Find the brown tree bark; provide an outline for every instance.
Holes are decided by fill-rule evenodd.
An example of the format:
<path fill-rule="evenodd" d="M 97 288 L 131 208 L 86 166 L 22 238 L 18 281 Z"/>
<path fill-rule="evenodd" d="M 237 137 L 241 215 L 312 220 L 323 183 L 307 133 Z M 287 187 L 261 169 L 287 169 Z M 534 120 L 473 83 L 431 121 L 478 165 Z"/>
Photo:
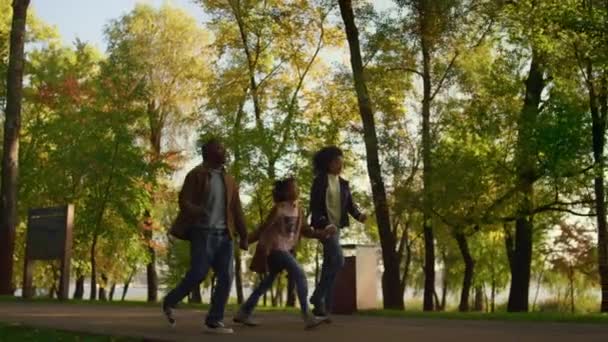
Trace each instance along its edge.
<path fill-rule="evenodd" d="M 508 253 L 512 255 L 511 270 L 511 284 L 507 309 L 510 312 L 527 312 L 529 291 L 531 263 L 533 243 L 532 239 L 533 227 L 533 219 L 532 214 L 534 207 L 534 183 L 537 177 L 536 164 L 536 154 L 534 144 L 534 136 L 539 110 L 542 92 L 545 86 L 544 73 L 538 52 L 534 50 L 526 83 L 526 90 L 524 104 L 518 120 L 518 131 L 516 157 L 517 179 L 520 197 L 515 225 L 515 236 L 512 242 L 512 250 Z"/>
<path fill-rule="evenodd" d="M 148 252 L 150 256 L 150 262 L 146 265 L 147 275 L 147 302 L 156 302 L 158 298 L 158 277 L 156 269 L 156 251 L 152 246 L 148 246 Z M 151 238 L 152 231 L 149 231 L 150 235 L 148 240 L 151 241 L 152 237 Z"/>
<path fill-rule="evenodd" d="M 608 111 L 608 92 L 606 82 L 606 75 L 603 75 L 599 89 L 599 95 L 596 89 L 596 82 L 593 64 L 590 60 L 587 60 L 586 77 L 589 96 L 589 104 L 592 120 L 592 136 L 595 176 L 594 180 L 595 202 L 595 208 L 597 224 L 598 238 L 598 269 L 600 278 L 601 290 L 601 312 L 608 312 L 608 226 L 607 222 L 605 182 L 604 178 L 605 166 L 605 159 L 604 155 L 605 145 L 606 123 Z"/>
<path fill-rule="evenodd" d="M 461 232 L 455 232 L 455 238 L 458 244 L 459 249 L 462 255 L 465 266 L 465 269 L 459 307 L 459 312 L 465 312 L 469 311 L 469 299 L 472 283 L 474 272 L 474 267 L 475 263 L 472 257 L 469 249 L 467 240 L 465 234 Z"/>
<path fill-rule="evenodd" d="M 374 114 L 372 104 L 366 84 L 357 27 L 355 21 L 351 0 L 340 0 L 339 3 L 341 15 L 344 22 L 350 53 L 350 57 L 360 114 L 363 124 L 368 174 L 370 179 L 378 229 L 381 243 L 384 268 L 382 277 L 383 299 L 384 308 L 391 309 L 404 309 L 403 291 L 400 286 L 400 267 L 399 259 L 396 254 L 396 240 L 391 228 L 385 188 L 378 154 L 378 141 L 376 132 Z"/>
<path fill-rule="evenodd" d="M 483 287 L 481 286 L 476 286 L 475 288 L 474 307 L 474 311 L 481 312 L 484 310 L 484 298 Z"/>
<path fill-rule="evenodd" d="M 431 42 L 427 40 L 429 27 L 428 19 L 430 14 L 425 9 L 423 4 L 420 16 L 420 26 L 421 36 L 420 40 L 422 52 L 423 71 L 422 73 L 423 85 L 422 118 L 423 190 L 423 226 L 425 251 L 424 266 L 425 280 L 424 284 L 423 307 L 424 311 L 433 311 L 433 294 L 435 290 L 435 255 L 434 236 L 432 224 L 432 215 L 431 176 L 432 169 L 431 152 L 430 109 L 432 92 L 431 75 Z"/>
<path fill-rule="evenodd" d="M 601 176 L 596 177 L 595 183 L 596 195 L 596 212 L 598 220 L 598 260 L 602 294 L 601 301 L 601 312 L 605 313 L 608 312 L 608 226 L 606 219 L 605 187 L 603 173 L 597 173 Z M 608 70 L 604 70 L 600 88 L 600 110 L 602 130 L 602 144 L 601 155 L 603 155 L 603 145 L 605 137 L 606 125 L 606 120 L 608 116 Z M 601 170 L 605 170 L 605 161 L 602 159 L 600 164 Z M 594 131 L 594 145 L 596 145 L 595 138 L 596 134 Z M 594 147 L 594 156 L 596 148 Z"/>
<path fill-rule="evenodd" d="M 81 300 L 84 296 L 84 283 L 85 279 L 84 275 L 78 275 L 77 278 L 75 285 L 75 289 L 73 297 L 75 299 Z"/>
<path fill-rule="evenodd" d="M 13 13 L 10 37 L 10 50 L 7 74 L 7 91 L 4 130 L 2 168 L 0 190 L 0 295 L 12 295 L 14 291 L 13 281 L 13 259 L 17 219 L 17 204 L 19 161 L 19 137 L 21 125 L 21 112 L 23 92 L 23 75 L 25 62 L 24 51 L 27 11 L 31 0 L 13 0 Z"/>
<path fill-rule="evenodd" d="M 126 296 L 131 282 L 135 274 L 136 270 L 134 269 L 133 269 L 130 274 L 123 287 L 123 291 L 121 297 L 121 301 L 125 301 Z"/>
<path fill-rule="evenodd" d="M 113 301 L 116 288 L 116 283 L 112 283 L 111 287 L 110 288 L 109 297 L 109 301 Z"/>
<path fill-rule="evenodd" d="M 95 236 L 92 243 L 90 251 L 91 276 L 90 279 L 90 294 L 89 298 L 91 301 L 96 300 L 97 296 L 97 292 L 96 271 L 96 254 L 97 236 Z"/>

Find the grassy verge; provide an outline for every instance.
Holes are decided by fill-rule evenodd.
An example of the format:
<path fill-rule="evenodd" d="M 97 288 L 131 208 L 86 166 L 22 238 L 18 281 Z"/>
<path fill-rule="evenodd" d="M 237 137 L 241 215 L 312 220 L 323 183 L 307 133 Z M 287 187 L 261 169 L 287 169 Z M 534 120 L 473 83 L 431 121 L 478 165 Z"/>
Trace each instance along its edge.
<path fill-rule="evenodd" d="M 99 342 L 132 342 L 139 341 L 139 339 L 98 335 L 63 331 L 53 329 L 32 327 L 13 324 L 0 323 L 0 341 L 18 341 L 22 342 L 37 341 L 61 341 L 70 342 L 74 341 Z"/>
<path fill-rule="evenodd" d="M 387 317 L 422 319 L 436 319 L 469 320 L 502 321 L 527 322 L 549 322 L 572 323 L 585 323 L 608 324 L 608 314 L 576 314 L 548 312 L 516 313 L 499 312 L 493 313 L 469 312 L 471 313 L 449 312 L 432 312 L 410 311 L 386 310 L 366 310 L 358 313 L 358 315 L 368 316 Z"/>

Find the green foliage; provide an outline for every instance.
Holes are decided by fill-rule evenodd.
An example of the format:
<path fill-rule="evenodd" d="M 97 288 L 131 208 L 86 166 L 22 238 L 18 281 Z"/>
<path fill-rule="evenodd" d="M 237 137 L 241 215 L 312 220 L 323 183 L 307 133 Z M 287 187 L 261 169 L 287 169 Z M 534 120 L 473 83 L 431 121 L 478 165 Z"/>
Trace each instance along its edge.
<path fill-rule="evenodd" d="M 2 323 L 0 326 L 0 334 L 7 340 L 11 341 L 15 340 L 22 341 L 39 341 L 43 340 L 48 341 L 76 341 L 105 342 L 119 342 L 138 341 L 134 338 L 106 336 L 71 332 L 57 330 L 45 328 L 36 328 L 28 326 L 24 326 L 19 324 L 6 324 Z"/>

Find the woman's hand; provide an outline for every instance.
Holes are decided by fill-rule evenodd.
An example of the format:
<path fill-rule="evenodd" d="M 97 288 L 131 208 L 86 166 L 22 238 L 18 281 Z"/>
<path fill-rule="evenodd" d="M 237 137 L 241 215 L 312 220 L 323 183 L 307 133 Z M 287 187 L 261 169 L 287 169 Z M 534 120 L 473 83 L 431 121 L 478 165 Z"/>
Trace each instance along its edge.
<path fill-rule="evenodd" d="M 326 239 L 336 234 L 337 232 L 337 228 L 335 225 L 331 224 L 330 224 L 322 231 L 324 236 L 324 239 Z"/>

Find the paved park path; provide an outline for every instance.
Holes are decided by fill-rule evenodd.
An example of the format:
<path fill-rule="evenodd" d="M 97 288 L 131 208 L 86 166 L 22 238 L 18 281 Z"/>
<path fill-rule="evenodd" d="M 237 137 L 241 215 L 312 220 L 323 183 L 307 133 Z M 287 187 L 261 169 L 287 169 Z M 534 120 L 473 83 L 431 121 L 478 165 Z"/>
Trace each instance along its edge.
<path fill-rule="evenodd" d="M 294 313 L 279 313 L 263 312 L 256 316 L 264 325 L 253 328 L 234 326 L 236 334 L 229 336 L 207 335 L 203 333 L 201 324 L 203 312 L 189 309 L 176 310 L 177 326 L 174 330 L 167 326 L 160 316 L 159 309 L 151 307 L 126 307 L 106 305 L 85 305 L 38 303 L 0 302 L 0 321 L 31 326 L 48 327 L 64 330 L 124 336 L 140 337 L 145 341 L 244 341 L 251 342 L 264 341 L 299 342 L 346 341 L 351 342 L 360 341 L 377 342 L 400 341 L 450 341 L 459 342 L 482 341 L 486 342 L 515 341 L 587 342 L 596 341 L 608 342 L 608 325 L 589 324 L 477 321 L 468 321 L 433 319 L 388 318 L 357 316 L 336 316 L 333 324 L 323 325 L 313 331 L 305 331 L 299 317 Z M 231 322 L 232 313 L 228 313 L 226 322 Z"/>

